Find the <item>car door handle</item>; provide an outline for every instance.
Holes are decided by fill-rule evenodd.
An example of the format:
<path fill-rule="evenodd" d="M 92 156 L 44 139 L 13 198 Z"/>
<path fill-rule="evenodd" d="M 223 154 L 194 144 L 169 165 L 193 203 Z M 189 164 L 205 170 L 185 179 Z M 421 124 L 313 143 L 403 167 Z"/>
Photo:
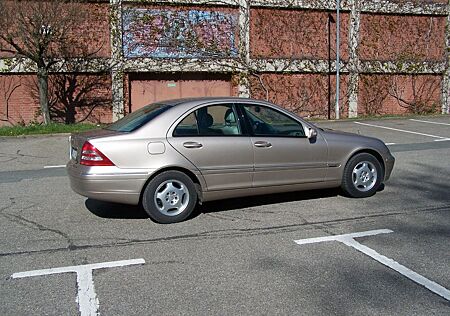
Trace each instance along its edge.
<path fill-rule="evenodd" d="M 272 147 L 272 144 L 270 142 L 262 141 L 258 141 L 254 143 L 255 148 L 256 147 L 260 147 L 263 148 L 261 147 L 267 148 Z"/>
<path fill-rule="evenodd" d="M 204 146 L 200 143 L 196 142 L 187 142 L 183 143 L 183 145 L 185 148 L 201 148 Z"/>

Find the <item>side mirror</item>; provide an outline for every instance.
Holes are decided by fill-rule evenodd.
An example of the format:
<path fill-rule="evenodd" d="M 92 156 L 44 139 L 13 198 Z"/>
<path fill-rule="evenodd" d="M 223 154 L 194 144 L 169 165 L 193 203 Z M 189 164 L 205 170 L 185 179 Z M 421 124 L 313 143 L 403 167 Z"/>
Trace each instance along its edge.
<path fill-rule="evenodd" d="M 317 137 L 317 133 L 316 129 L 312 128 L 307 128 L 306 135 L 308 139 L 313 139 Z"/>

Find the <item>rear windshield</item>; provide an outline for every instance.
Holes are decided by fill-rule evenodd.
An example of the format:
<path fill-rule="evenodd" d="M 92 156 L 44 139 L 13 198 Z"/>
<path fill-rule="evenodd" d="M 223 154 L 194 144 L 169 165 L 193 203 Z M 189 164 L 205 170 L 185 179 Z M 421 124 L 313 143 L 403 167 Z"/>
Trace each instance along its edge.
<path fill-rule="evenodd" d="M 138 110 L 127 115 L 121 119 L 107 126 L 105 129 L 110 130 L 122 132 L 131 132 L 136 130 L 144 125 L 159 115 L 167 110 L 172 106 L 165 104 L 154 103 L 146 106 Z"/>

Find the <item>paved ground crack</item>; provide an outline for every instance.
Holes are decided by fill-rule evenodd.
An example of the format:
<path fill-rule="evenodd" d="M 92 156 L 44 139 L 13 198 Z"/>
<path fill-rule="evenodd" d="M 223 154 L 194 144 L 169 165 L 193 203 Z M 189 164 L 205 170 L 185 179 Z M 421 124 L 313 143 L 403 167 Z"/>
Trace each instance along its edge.
<path fill-rule="evenodd" d="M 10 204 L 6 206 L 0 208 L 0 214 L 4 214 L 2 213 L 12 207 L 15 203 L 14 198 L 10 198 Z"/>
<path fill-rule="evenodd" d="M 69 245 L 66 247 L 29 251 L 14 252 L 4 253 L 0 253 L 0 257 L 23 255 L 49 253 L 53 253 L 63 251 L 110 248 L 144 244 L 150 244 L 160 242 L 213 239 L 226 238 L 234 238 L 247 237 L 261 235 L 268 235 L 295 231 L 302 227 L 315 227 L 324 231 L 328 231 L 328 225 L 336 223 L 359 221 L 371 218 L 376 218 L 414 214 L 425 212 L 450 212 L 450 205 L 444 205 L 444 206 L 420 209 L 403 212 L 395 212 L 369 215 L 365 216 L 347 218 L 323 221 L 309 222 L 275 226 L 251 228 L 215 230 L 182 235 L 147 239 L 132 239 L 109 243 L 94 245 L 84 245 L 78 246 L 72 243 L 67 235 L 57 230 L 47 228 L 41 225 L 28 220 L 24 221 L 37 225 L 44 230 L 50 231 L 60 235 L 68 240 Z"/>
<path fill-rule="evenodd" d="M 44 156 L 39 156 L 24 154 L 20 153 L 21 150 L 17 150 L 16 155 L 20 157 L 38 158 L 43 158 L 41 159 L 48 158 L 50 157 Z"/>
<path fill-rule="evenodd" d="M 246 217 L 234 216 L 227 214 L 228 215 L 213 213 L 206 213 L 208 214 L 204 214 L 207 216 L 220 219 L 234 222 L 235 221 L 239 220 L 255 222 L 261 223 L 261 220 L 245 218 Z"/>
<path fill-rule="evenodd" d="M 74 246 L 73 243 L 70 238 L 67 234 L 59 230 L 50 228 L 31 220 L 27 219 L 20 215 L 8 213 L 2 213 L 1 215 L 11 221 L 18 224 L 29 228 L 36 229 L 43 232 L 50 232 L 58 235 L 64 238 L 68 244 L 67 249 L 71 250 Z M 0 212 L 2 211 L 1 209 Z"/>

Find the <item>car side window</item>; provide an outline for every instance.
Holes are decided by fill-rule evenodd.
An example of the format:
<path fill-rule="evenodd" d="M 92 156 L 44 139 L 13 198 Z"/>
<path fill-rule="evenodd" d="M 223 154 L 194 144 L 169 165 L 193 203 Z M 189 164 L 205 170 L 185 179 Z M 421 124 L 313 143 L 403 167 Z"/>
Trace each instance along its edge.
<path fill-rule="evenodd" d="M 243 107 L 254 135 L 259 136 L 305 137 L 305 132 L 302 124 L 288 116 L 280 112 L 268 107 L 258 105 L 244 104 Z"/>
<path fill-rule="evenodd" d="M 242 134 L 236 112 L 233 105 L 223 104 L 219 105 L 213 105 L 201 108 L 193 112 L 183 119 L 175 129 L 173 135 L 176 136 L 210 136 L 233 135 L 242 135 Z"/>
<path fill-rule="evenodd" d="M 198 136 L 198 130 L 196 116 L 196 114 L 197 113 L 193 112 L 190 114 L 181 121 L 175 129 L 173 135 L 174 136 Z"/>

